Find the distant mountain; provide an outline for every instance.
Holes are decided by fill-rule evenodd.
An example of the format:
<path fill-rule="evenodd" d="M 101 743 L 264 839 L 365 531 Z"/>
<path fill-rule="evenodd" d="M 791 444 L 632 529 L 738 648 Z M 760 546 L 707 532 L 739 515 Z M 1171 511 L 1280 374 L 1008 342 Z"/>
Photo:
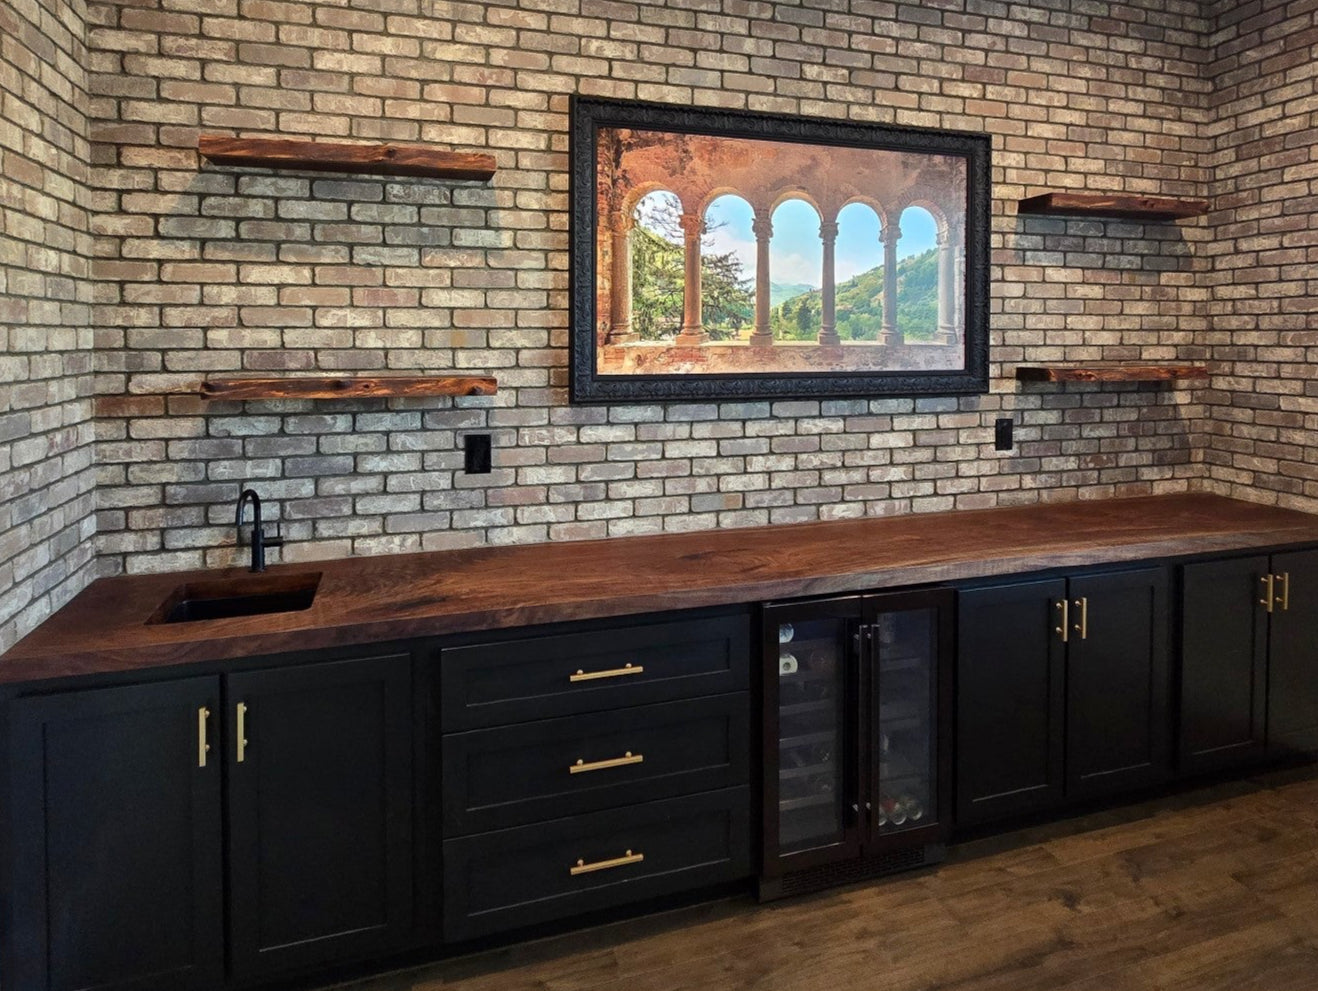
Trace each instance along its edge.
<path fill-rule="evenodd" d="M 935 334 L 937 319 L 937 260 L 935 248 L 907 258 L 898 262 L 897 327 L 906 337 L 913 340 L 927 340 Z M 838 335 L 844 340 L 876 340 L 882 323 L 883 266 L 879 266 L 837 285 L 835 295 L 835 312 Z M 771 311 L 771 326 L 775 337 L 786 340 L 810 340 L 818 333 L 821 319 L 822 299 L 820 290 L 808 288 L 806 292 L 795 294 L 774 305 Z"/>
<path fill-rule="evenodd" d="M 776 307 L 785 301 L 812 291 L 817 291 L 817 288 L 808 284 L 796 283 L 783 284 L 785 283 L 770 282 L 770 307 Z"/>

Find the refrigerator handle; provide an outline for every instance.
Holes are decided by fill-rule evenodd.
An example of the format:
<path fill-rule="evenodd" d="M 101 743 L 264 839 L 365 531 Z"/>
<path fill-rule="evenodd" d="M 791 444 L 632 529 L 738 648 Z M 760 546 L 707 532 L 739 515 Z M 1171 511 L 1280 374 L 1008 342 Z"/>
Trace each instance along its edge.
<path fill-rule="evenodd" d="M 864 738 L 868 736 L 864 722 L 865 705 L 863 701 L 865 694 L 871 691 L 868 679 L 873 677 L 872 655 L 874 639 L 874 625 L 862 623 L 858 626 L 856 640 L 857 649 L 853 654 L 848 695 L 853 700 L 851 708 L 855 721 L 853 730 L 855 737 L 854 743 L 849 749 L 854 764 L 850 778 L 851 795 L 849 804 L 857 825 L 869 811 L 870 803 L 864 787 L 868 760 Z"/>

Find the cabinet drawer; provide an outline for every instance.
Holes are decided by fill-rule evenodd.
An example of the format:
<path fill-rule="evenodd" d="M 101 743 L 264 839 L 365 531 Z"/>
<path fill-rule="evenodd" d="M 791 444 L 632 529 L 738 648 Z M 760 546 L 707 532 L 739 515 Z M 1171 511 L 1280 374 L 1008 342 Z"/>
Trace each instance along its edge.
<path fill-rule="evenodd" d="M 748 784 L 749 698 L 745 692 L 581 715 L 449 735 L 443 741 L 444 836 L 448 837 L 584 813 L 638 802 Z"/>
<path fill-rule="evenodd" d="M 647 703 L 743 691 L 748 687 L 749 653 L 749 620 L 746 614 L 672 622 L 619 625 L 582 632 L 501 641 L 445 649 L 441 652 L 440 701 L 444 732 L 448 732 Z"/>
<path fill-rule="evenodd" d="M 749 788 L 723 790 L 446 841 L 444 845 L 445 939 L 456 941 L 750 876 Z"/>

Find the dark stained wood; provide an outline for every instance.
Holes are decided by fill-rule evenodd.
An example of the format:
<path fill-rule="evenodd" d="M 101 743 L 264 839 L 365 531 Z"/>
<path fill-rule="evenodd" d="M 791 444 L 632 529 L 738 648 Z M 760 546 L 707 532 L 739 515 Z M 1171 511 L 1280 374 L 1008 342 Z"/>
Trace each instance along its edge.
<path fill-rule="evenodd" d="M 276 138 L 251 138 L 209 134 L 199 136 L 198 145 L 201 155 L 218 165 L 397 176 L 408 176 L 487 181 L 496 173 L 496 159 L 491 155 L 443 151 L 426 145 L 395 143 L 360 144 Z"/>
<path fill-rule="evenodd" d="M 443 396 L 488 396 L 497 393 L 497 379 L 490 376 L 298 376 L 297 377 L 217 378 L 207 379 L 200 384 L 199 393 L 205 400 L 311 399 Z"/>
<path fill-rule="evenodd" d="M 1030 382 L 1126 382 L 1149 381 L 1154 382 L 1205 379 L 1210 375 L 1206 366 L 1183 364 L 1135 364 L 1112 362 L 1088 362 L 1073 364 L 1022 365 L 1016 366 L 1016 376 L 1019 381 Z"/>
<path fill-rule="evenodd" d="M 1312 840 L 1318 805 L 1318 780 L 1310 770 L 1216 788 L 952 848 L 948 861 L 935 872 L 908 874 L 763 907 L 741 898 L 471 955 L 346 986 L 339 991 L 750 991 L 813 991 L 825 988 L 881 988 L 885 991 L 1151 991 L 1312 991 L 1318 966 L 1318 857 Z"/>
<path fill-rule="evenodd" d="M 1017 214 L 1087 216 L 1118 219 L 1161 221 L 1185 219 L 1206 214 L 1210 206 L 1209 201 L 1201 199 L 1063 192 L 1051 192 L 1020 199 Z"/>
<path fill-rule="evenodd" d="M 1318 516 L 1204 494 L 1182 494 L 692 533 L 318 561 L 321 580 L 313 605 L 303 611 L 191 623 L 146 625 L 147 620 L 180 583 L 245 576 L 245 568 L 99 579 L 0 659 L 0 682 L 13 682 L 415 637 L 813 595 L 835 594 L 1043 569 L 1318 542 Z M 272 565 L 270 574 L 302 572 L 306 565 Z"/>

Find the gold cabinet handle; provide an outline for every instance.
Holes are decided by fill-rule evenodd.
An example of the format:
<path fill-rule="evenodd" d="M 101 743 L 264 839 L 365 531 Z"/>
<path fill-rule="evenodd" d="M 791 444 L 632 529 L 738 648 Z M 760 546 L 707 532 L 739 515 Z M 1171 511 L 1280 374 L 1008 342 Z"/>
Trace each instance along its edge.
<path fill-rule="evenodd" d="M 1259 600 L 1260 604 L 1264 605 L 1267 612 L 1272 614 L 1274 599 L 1274 585 L 1275 575 L 1269 574 L 1259 580 L 1265 585 L 1265 592 L 1263 598 Z"/>
<path fill-rule="evenodd" d="M 1289 572 L 1284 572 L 1278 577 L 1282 587 L 1282 592 L 1280 597 L 1276 600 L 1282 611 L 1288 611 L 1289 607 Z"/>
<path fill-rule="evenodd" d="M 626 751 L 624 756 L 616 758 L 601 760 L 587 763 L 582 759 L 578 759 L 575 764 L 569 765 L 568 770 L 570 774 L 575 774 L 612 768 L 641 763 L 645 760 L 643 754 L 634 754 L 630 751 Z"/>
<path fill-rule="evenodd" d="M 1080 612 L 1080 621 L 1073 627 L 1080 635 L 1081 640 L 1087 640 L 1087 597 L 1082 597 L 1074 603 Z"/>
<path fill-rule="evenodd" d="M 592 672 L 586 672 L 579 668 L 575 673 L 569 676 L 569 681 L 573 683 L 602 679 L 606 679 L 639 674 L 643 673 L 644 669 L 643 665 L 629 663 L 620 668 L 610 669 Z"/>
<path fill-rule="evenodd" d="M 208 707 L 200 707 L 197 712 L 198 754 L 198 768 L 205 768 L 207 764 L 207 755 L 211 748 L 207 740 L 207 727 L 210 711 Z"/>
<path fill-rule="evenodd" d="M 239 702 L 236 708 L 237 717 L 236 734 L 237 738 L 236 747 L 236 761 L 241 764 L 245 759 L 245 751 L 248 743 L 245 725 L 247 710 L 245 703 Z"/>
<path fill-rule="evenodd" d="M 1056 608 L 1060 611 L 1061 617 L 1059 626 L 1055 627 L 1055 632 L 1060 634 L 1060 638 L 1063 643 L 1067 643 L 1069 639 L 1069 600 L 1063 599 L 1056 602 Z"/>
<path fill-rule="evenodd" d="M 607 860 L 600 861 L 588 864 L 581 859 L 569 870 L 570 875 L 574 876 L 597 871 L 612 869 L 642 862 L 644 858 L 643 853 L 634 853 L 629 848 L 624 856 Z"/>

